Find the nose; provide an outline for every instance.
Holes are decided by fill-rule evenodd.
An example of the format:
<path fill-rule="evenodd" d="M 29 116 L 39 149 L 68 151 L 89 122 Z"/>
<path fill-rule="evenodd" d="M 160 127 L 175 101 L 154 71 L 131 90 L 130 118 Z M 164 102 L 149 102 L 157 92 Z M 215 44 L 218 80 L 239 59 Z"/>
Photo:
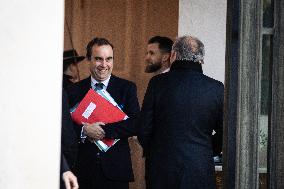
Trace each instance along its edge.
<path fill-rule="evenodd" d="M 101 66 L 105 67 L 107 64 L 107 60 L 105 59 L 103 59 L 101 63 Z"/>
<path fill-rule="evenodd" d="M 151 58 L 150 57 L 148 52 L 145 56 L 145 60 L 147 61 Z"/>

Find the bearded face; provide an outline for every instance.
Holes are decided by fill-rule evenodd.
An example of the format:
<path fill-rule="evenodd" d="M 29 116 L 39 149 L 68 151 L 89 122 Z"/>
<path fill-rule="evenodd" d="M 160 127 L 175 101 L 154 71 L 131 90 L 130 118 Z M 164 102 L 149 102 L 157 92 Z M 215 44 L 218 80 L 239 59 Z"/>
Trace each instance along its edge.
<path fill-rule="evenodd" d="M 150 73 L 157 72 L 160 68 L 161 70 L 162 65 L 161 62 L 147 62 L 146 68 L 145 69 L 145 73 Z"/>
<path fill-rule="evenodd" d="M 159 44 L 157 43 L 151 43 L 153 44 L 148 44 L 147 49 L 147 51 L 145 57 L 146 66 L 145 71 L 147 73 L 152 73 L 158 71 L 162 66 L 162 54 L 159 48 Z"/>

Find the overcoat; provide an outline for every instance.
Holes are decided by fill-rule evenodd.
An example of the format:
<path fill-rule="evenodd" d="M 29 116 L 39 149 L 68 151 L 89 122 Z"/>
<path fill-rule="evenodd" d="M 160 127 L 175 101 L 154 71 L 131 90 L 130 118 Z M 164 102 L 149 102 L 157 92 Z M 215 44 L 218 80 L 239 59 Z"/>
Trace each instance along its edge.
<path fill-rule="evenodd" d="M 212 134 L 213 128 L 222 137 L 222 121 L 224 88 L 222 83 L 204 75 L 200 63 L 184 61 L 176 61 L 172 64 L 170 72 L 155 76 L 150 80 L 142 106 L 140 120 L 141 134 L 138 138 L 143 147 L 146 158 L 146 180 L 148 189 L 216 189 L 215 180 L 213 156 L 212 143 Z"/>

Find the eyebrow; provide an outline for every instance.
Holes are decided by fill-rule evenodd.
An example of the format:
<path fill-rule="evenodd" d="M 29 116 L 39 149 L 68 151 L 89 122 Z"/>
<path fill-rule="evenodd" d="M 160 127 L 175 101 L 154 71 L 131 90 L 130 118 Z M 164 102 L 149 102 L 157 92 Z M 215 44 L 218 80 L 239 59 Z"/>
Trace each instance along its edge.
<path fill-rule="evenodd" d="M 104 59 L 102 57 L 98 56 L 94 56 L 95 59 Z"/>
<path fill-rule="evenodd" d="M 94 56 L 95 60 L 96 59 L 102 60 L 105 59 L 99 56 Z M 106 60 L 110 60 L 113 59 L 113 56 L 108 56 L 110 57 L 106 57 Z"/>

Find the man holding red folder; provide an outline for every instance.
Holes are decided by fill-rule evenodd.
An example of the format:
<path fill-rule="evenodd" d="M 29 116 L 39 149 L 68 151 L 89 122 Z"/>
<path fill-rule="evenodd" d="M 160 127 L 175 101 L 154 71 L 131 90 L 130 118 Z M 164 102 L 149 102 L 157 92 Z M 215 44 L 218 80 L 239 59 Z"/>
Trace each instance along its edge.
<path fill-rule="evenodd" d="M 84 124 L 84 126 L 78 126 L 79 134 L 84 141 L 79 146 L 78 160 L 76 168 L 76 174 L 78 178 L 80 189 L 128 189 L 129 182 L 134 180 L 130 155 L 130 150 L 128 142 L 128 137 L 138 134 L 134 124 L 131 123 L 131 120 L 122 121 L 117 124 L 105 124 L 100 122 L 89 124 Z M 122 110 L 129 117 L 135 117 L 139 112 L 139 105 L 137 97 L 136 85 L 133 83 L 124 79 L 119 78 L 111 74 L 113 67 L 113 45 L 107 40 L 103 38 L 94 38 L 87 46 L 87 56 L 90 66 L 91 77 L 85 79 L 68 88 L 67 89 L 71 107 L 75 105 L 81 101 L 89 90 L 91 88 L 95 90 L 106 90 Z M 105 152 L 102 152 L 95 144 L 91 142 L 95 139 L 101 139 L 105 137 L 113 139 L 120 139 L 117 143 Z"/>

